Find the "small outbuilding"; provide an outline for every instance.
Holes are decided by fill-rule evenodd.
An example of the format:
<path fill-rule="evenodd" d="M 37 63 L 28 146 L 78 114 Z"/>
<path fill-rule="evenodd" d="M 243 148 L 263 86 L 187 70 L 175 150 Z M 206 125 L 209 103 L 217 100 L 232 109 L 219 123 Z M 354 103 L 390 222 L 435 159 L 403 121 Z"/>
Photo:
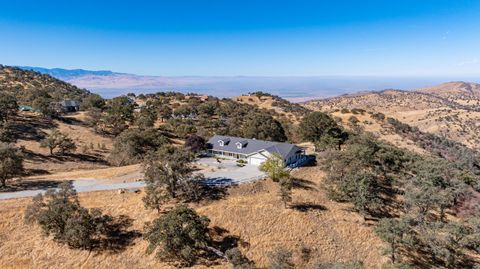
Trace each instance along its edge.
<path fill-rule="evenodd" d="M 63 100 L 57 103 L 56 104 L 56 109 L 60 112 L 76 112 L 80 110 L 80 101 L 76 100 Z"/>

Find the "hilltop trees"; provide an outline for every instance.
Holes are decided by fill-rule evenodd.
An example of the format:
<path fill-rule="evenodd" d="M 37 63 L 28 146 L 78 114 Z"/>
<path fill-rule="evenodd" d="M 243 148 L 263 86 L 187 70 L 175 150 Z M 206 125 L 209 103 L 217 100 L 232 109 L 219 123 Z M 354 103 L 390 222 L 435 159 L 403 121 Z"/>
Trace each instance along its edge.
<path fill-rule="evenodd" d="M 405 242 L 408 235 L 409 231 L 408 232 L 409 227 L 405 220 L 401 219 L 390 219 L 386 218 L 380 220 L 375 229 L 378 236 L 389 244 L 388 252 L 390 253 L 391 261 L 394 265 L 397 260 L 397 256 L 398 248 L 402 246 Z"/>
<path fill-rule="evenodd" d="M 14 134 L 10 128 L 10 125 L 7 123 L 3 123 L 5 124 L 0 124 L 0 142 L 10 143 L 14 143 L 16 140 L 15 134 Z"/>
<path fill-rule="evenodd" d="M 5 143 L 0 143 L 0 179 L 1 187 L 6 187 L 6 181 L 11 178 L 22 173 L 23 171 L 23 156 L 20 150 L 14 147 L 13 145 Z"/>
<path fill-rule="evenodd" d="M 169 104 L 162 104 L 157 107 L 157 113 L 158 117 L 162 120 L 162 122 L 171 118 L 172 116 L 173 110 L 167 105 Z"/>
<path fill-rule="evenodd" d="M 187 139 L 185 142 L 185 148 L 186 148 L 195 153 L 198 153 L 206 149 L 206 142 L 204 138 L 198 135 L 194 134 L 187 138 Z"/>
<path fill-rule="evenodd" d="M 129 127 L 127 121 L 125 121 L 121 115 L 116 113 L 105 113 L 98 109 L 92 109 L 88 111 L 89 120 L 88 121 L 89 125 L 93 127 L 95 132 L 105 135 L 111 135 L 116 136 L 118 135 Z"/>
<path fill-rule="evenodd" d="M 82 102 L 81 106 L 82 110 L 100 109 L 100 110 L 104 108 L 106 104 L 105 101 L 100 95 L 96 94 L 90 94 L 82 100 Z"/>
<path fill-rule="evenodd" d="M 468 253 L 466 249 L 478 244 L 478 234 L 470 223 L 449 218 L 446 215 L 468 198 L 471 191 L 467 184 L 479 179 L 474 174 L 439 158 L 421 156 L 379 141 L 368 135 L 355 135 L 350 138 L 342 151 L 329 151 L 324 162 L 327 172 L 326 183 L 330 196 L 337 201 L 347 201 L 352 203 L 355 210 L 366 217 L 382 217 L 376 228 L 376 234 L 389 244 L 387 252 L 395 266 L 402 263 L 402 255 L 414 255 L 428 256 L 423 260 L 435 267 L 460 268 L 466 264 Z M 400 208 L 394 214 L 385 208 Z"/>
<path fill-rule="evenodd" d="M 121 97 L 116 97 L 110 100 L 108 110 L 107 108 L 107 113 L 110 115 L 117 117 L 122 120 L 125 121 L 132 121 L 133 119 L 134 104 L 128 97 L 124 96 L 119 96 Z"/>
<path fill-rule="evenodd" d="M 18 105 L 15 97 L 2 92 L 0 92 L 0 123 L 4 123 L 8 121 L 8 119 L 16 115 L 18 111 Z"/>
<path fill-rule="evenodd" d="M 0 92 L 0 142 L 14 142 L 15 139 L 10 129 L 9 120 L 17 114 L 18 110 L 18 105 L 16 101 L 16 98 L 12 96 L 2 92 Z"/>
<path fill-rule="evenodd" d="M 333 147 L 340 148 L 341 144 L 345 142 L 349 135 L 341 129 L 336 123 L 335 120 L 328 115 L 324 113 L 320 112 L 311 112 L 301 119 L 298 129 L 299 135 L 306 141 L 314 142 L 319 149 L 327 149 Z"/>
<path fill-rule="evenodd" d="M 152 106 L 151 102 L 147 102 L 147 104 L 141 108 L 140 112 L 136 118 L 135 121 L 136 125 L 140 128 L 150 128 L 154 126 L 155 122 L 157 119 L 157 114 L 154 107 Z"/>
<path fill-rule="evenodd" d="M 42 95 L 51 101 L 58 101 L 65 99 L 81 100 L 90 94 L 87 90 L 77 88 L 77 87 L 50 76 L 29 70 L 23 70 L 19 68 L 6 66 L 0 66 L 0 77 L 2 77 L 1 87 L 1 91 L 15 96 L 20 104 L 32 106 L 38 108 L 32 103 Z M 44 94 L 48 92 L 48 96 Z"/>
<path fill-rule="evenodd" d="M 179 261 L 184 265 L 191 266 L 201 254 L 205 252 L 211 240 L 208 231 L 208 226 L 210 221 L 207 217 L 198 215 L 194 210 L 183 206 L 180 206 L 173 209 L 164 215 L 158 218 L 151 223 L 147 223 L 145 230 L 144 238 L 149 242 L 147 253 L 152 253 L 156 251 L 155 257 L 172 261 Z"/>
<path fill-rule="evenodd" d="M 76 150 L 76 145 L 74 142 L 68 135 L 64 134 L 57 130 L 55 130 L 52 132 L 45 138 L 41 141 L 41 147 L 48 148 L 50 152 L 50 155 L 53 155 L 54 150 L 58 148 L 60 153 L 63 155 L 66 153 L 71 152 Z"/>
<path fill-rule="evenodd" d="M 327 134 L 329 130 L 337 126 L 334 120 L 328 115 L 324 113 L 320 112 L 313 112 L 306 115 L 301 121 L 299 125 L 299 132 L 302 138 L 307 141 L 318 141 L 323 135 Z"/>
<path fill-rule="evenodd" d="M 155 129 L 151 128 L 145 129 L 128 129 L 124 131 L 118 136 L 114 140 L 113 148 L 108 158 L 111 163 L 118 166 L 137 163 L 142 161 L 148 153 L 158 150 L 162 146 L 168 144 L 169 140 Z"/>
<path fill-rule="evenodd" d="M 280 122 L 276 120 L 271 116 L 267 114 L 259 113 L 249 113 L 247 117 L 243 126 L 243 136 L 247 138 L 254 138 L 263 140 L 278 141 L 282 142 L 287 140 L 284 130 Z"/>
<path fill-rule="evenodd" d="M 349 140 L 344 151 L 333 151 L 328 154 L 325 164 L 328 170 L 327 181 L 330 185 L 330 193 L 336 200 L 345 200 L 353 202 L 355 209 L 364 215 L 371 214 L 375 214 L 380 207 L 382 202 L 380 195 L 381 191 L 390 185 L 392 180 L 399 179 L 403 176 L 401 171 L 408 164 L 410 156 L 405 152 L 394 147 L 380 142 L 373 138 L 367 135 L 360 135 Z"/>
<path fill-rule="evenodd" d="M 41 92 L 37 93 L 36 92 L 32 105 L 35 110 L 41 113 L 44 117 L 48 117 L 49 118 L 58 116 L 58 112 L 53 109 L 52 104 L 53 100 L 51 96 L 46 92 L 43 93 Z"/>
<path fill-rule="evenodd" d="M 92 110 L 91 117 L 92 115 L 92 125 L 101 125 L 96 127 L 97 131 L 114 135 L 116 136 L 128 128 L 128 123 L 134 121 L 134 104 L 128 97 L 124 96 L 112 98 L 107 104 L 103 114 L 98 108 Z"/>

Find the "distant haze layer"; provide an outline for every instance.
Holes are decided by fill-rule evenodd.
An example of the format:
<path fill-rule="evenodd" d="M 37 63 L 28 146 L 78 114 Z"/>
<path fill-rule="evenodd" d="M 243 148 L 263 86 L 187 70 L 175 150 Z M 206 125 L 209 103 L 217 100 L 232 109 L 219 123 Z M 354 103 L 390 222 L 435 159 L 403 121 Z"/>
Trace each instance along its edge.
<path fill-rule="evenodd" d="M 476 82 L 480 81 L 480 76 L 474 77 L 452 77 L 448 76 L 428 77 L 393 77 L 339 76 L 291 77 L 266 77 L 246 76 L 224 77 L 184 76 L 146 76 L 113 72 L 109 71 L 69 70 L 56 68 L 50 69 L 35 67 L 20 67 L 24 69 L 29 69 L 59 78 L 79 87 L 84 88 L 108 98 L 132 92 L 137 94 L 142 93 L 154 93 L 160 91 L 178 91 L 186 93 L 192 92 L 223 97 L 231 97 L 255 91 L 264 91 L 294 101 L 304 101 L 310 99 L 336 96 L 341 94 L 388 89 L 398 89 L 409 90 L 450 81 L 467 81 Z"/>

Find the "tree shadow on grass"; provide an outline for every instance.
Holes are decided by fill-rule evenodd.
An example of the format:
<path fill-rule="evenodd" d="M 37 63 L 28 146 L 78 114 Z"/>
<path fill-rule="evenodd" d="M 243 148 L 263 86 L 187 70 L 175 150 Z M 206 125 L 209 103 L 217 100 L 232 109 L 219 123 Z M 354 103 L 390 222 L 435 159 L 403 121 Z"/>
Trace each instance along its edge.
<path fill-rule="evenodd" d="M 239 237 L 240 236 L 229 234 L 231 233 L 227 230 L 218 226 L 215 226 L 208 230 L 212 240 L 210 243 L 210 251 L 206 252 L 204 258 L 211 262 L 208 265 L 218 264 L 219 259 L 223 257 L 225 260 L 225 253 L 231 249 L 240 247 L 245 248 L 249 248 L 250 244 Z"/>
<path fill-rule="evenodd" d="M 228 192 L 228 186 L 219 186 L 201 185 L 203 200 L 212 201 L 224 199 L 227 196 Z"/>
<path fill-rule="evenodd" d="M 312 190 L 316 190 L 315 185 L 314 183 L 308 180 L 296 178 L 292 178 L 292 182 L 293 186 L 292 187 L 297 189 Z"/>
<path fill-rule="evenodd" d="M 39 141 L 44 138 L 47 133 L 42 130 L 55 128 L 59 127 L 51 119 L 39 117 L 36 117 L 28 115 L 24 115 L 16 117 L 15 116 L 15 120 L 11 122 L 10 129 L 16 138 L 21 140 L 34 141 Z"/>
<path fill-rule="evenodd" d="M 67 116 L 59 117 L 58 120 L 66 124 L 71 125 L 83 126 L 87 126 L 84 122 L 69 115 Z"/>
<path fill-rule="evenodd" d="M 241 240 L 239 236 L 234 235 L 230 235 L 228 230 L 225 229 L 218 226 L 214 226 L 214 227 L 210 229 L 209 233 L 213 239 L 212 246 L 213 247 L 219 250 L 224 253 L 227 250 L 238 246 Z"/>
<path fill-rule="evenodd" d="M 53 188 L 57 188 L 59 184 L 60 184 L 64 181 L 45 180 L 41 180 L 35 181 L 29 180 L 27 181 L 19 181 L 9 184 L 5 187 L 4 188 L 0 188 L 0 193 L 5 192 L 31 191 L 34 190 L 43 190 Z"/>
<path fill-rule="evenodd" d="M 75 153 L 67 153 L 63 155 L 56 154 L 50 155 L 45 155 L 34 152 L 23 148 L 22 151 L 26 159 L 39 162 L 41 161 L 44 162 L 61 163 L 69 161 L 72 162 L 87 162 L 96 163 L 104 165 L 108 165 L 109 163 L 100 156 L 83 154 Z"/>
<path fill-rule="evenodd" d="M 106 252 L 116 254 L 126 250 L 126 248 L 132 244 L 134 240 L 138 238 L 142 235 L 140 231 L 134 230 L 129 230 L 133 225 L 133 219 L 125 215 L 121 215 L 118 217 L 113 217 L 111 221 L 107 223 L 107 227 L 105 227 L 106 232 L 103 238 L 97 240 L 94 249 L 100 252 Z"/>
<path fill-rule="evenodd" d="M 301 212 L 316 211 L 324 211 L 328 210 L 325 206 L 311 203 L 297 203 L 293 205 L 291 205 L 291 207 L 292 209 L 297 210 Z"/>
<path fill-rule="evenodd" d="M 228 186 L 205 185 L 200 182 L 193 182 L 189 187 L 190 190 L 187 193 L 186 198 L 185 196 L 187 202 L 193 202 L 197 203 L 204 202 L 209 202 L 224 199 L 228 194 Z"/>

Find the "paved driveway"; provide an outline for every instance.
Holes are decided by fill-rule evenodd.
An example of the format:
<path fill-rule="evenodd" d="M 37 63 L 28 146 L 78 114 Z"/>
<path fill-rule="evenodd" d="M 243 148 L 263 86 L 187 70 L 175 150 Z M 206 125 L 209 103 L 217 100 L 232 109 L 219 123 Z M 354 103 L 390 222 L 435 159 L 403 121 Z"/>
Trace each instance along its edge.
<path fill-rule="evenodd" d="M 75 180 L 72 180 L 73 186 L 77 192 L 82 192 L 103 191 L 107 190 L 128 189 L 132 189 L 144 187 L 145 183 L 140 181 L 134 182 L 130 182 L 120 183 L 105 179 L 79 179 Z M 36 189 L 19 191 L 9 192 L 0 193 L 0 200 L 9 199 L 31 197 L 35 196 L 41 193 L 42 195 L 48 189 L 52 188 L 56 188 L 62 181 L 58 181 L 58 184 L 54 184 L 57 186 L 44 187 L 40 187 Z"/>
<path fill-rule="evenodd" d="M 261 179 L 265 177 L 265 173 L 259 170 L 258 166 L 248 164 L 243 167 L 237 166 L 236 160 L 220 160 L 220 164 L 215 158 L 201 158 L 198 162 L 200 163 L 216 169 L 218 171 L 211 172 L 207 172 L 209 171 L 203 173 L 206 179 L 204 184 L 213 185 L 232 185 L 250 182 Z"/>
<path fill-rule="evenodd" d="M 198 162 L 216 170 L 213 172 L 208 172 L 208 167 L 206 172 L 204 172 L 205 179 L 204 184 L 211 185 L 233 185 L 250 182 L 264 178 L 265 174 L 258 169 L 258 166 L 250 165 L 246 165 L 243 167 L 238 167 L 235 160 L 223 160 L 219 163 L 215 158 L 201 158 Z M 144 187 L 145 183 L 141 181 L 135 182 L 118 182 L 118 180 L 110 179 L 77 179 L 71 180 L 77 192 L 86 192 L 110 190 L 125 189 L 134 189 Z M 53 186 L 44 186 L 40 184 L 38 186 L 19 191 L 5 192 L 0 192 L 0 200 L 17 198 L 32 197 L 40 193 L 44 193 L 48 188 L 56 188 L 58 184 L 62 182 L 59 179 L 58 183 Z"/>

